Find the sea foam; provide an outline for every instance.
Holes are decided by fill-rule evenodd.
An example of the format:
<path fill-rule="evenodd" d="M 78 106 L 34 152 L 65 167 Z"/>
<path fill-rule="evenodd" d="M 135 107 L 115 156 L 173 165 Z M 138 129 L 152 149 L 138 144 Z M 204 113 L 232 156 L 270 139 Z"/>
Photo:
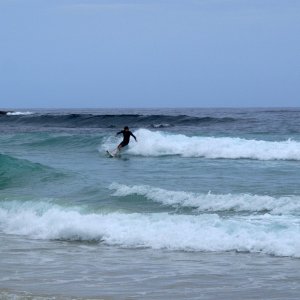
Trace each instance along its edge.
<path fill-rule="evenodd" d="M 192 251 L 236 251 L 259 252 L 281 256 L 300 257 L 300 225 L 298 220 L 289 216 L 273 216 L 268 214 L 257 216 L 237 216 L 229 218 L 224 218 L 215 214 L 187 215 L 173 215 L 165 213 L 142 214 L 138 213 L 126 214 L 117 212 L 104 214 L 96 213 L 84 213 L 72 208 L 67 209 L 55 205 L 41 209 L 41 204 L 24 205 L 21 210 L 15 203 L 10 208 L 2 202 L 0 206 L 0 230 L 7 234 L 25 235 L 37 239 L 52 239 L 86 241 L 96 241 L 111 245 L 116 245 L 127 248 L 148 247 L 154 249 L 162 249 Z"/>
<path fill-rule="evenodd" d="M 212 159 L 222 158 L 225 159 L 246 159 L 269 160 L 300 160 L 300 142 L 292 140 L 278 141 L 269 141 L 249 139 L 234 137 L 214 137 L 192 136 L 188 136 L 181 134 L 172 134 L 160 131 L 153 131 L 145 129 L 140 129 L 135 132 L 139 143 L 131 142 L 126 153 L 133 155 L 148 156 L 150 157 L 170 155 L 178 155 L 184 157 L 202 157 Z M 108 139 L 103 143 L 102 148 L 108 149 L 116 146 L 116 140 Z"/>
<path fill-rule="evenodd" d="M 278 197 L 274 197 L 266 195 L 236 194 L 214 194 L 210 192 L 206 193 L 196 193 L 181 191 L 175 191 L 143 185 L 134 185 L 130 186 L 122 184 L 114 183 L 109 186 L 110 189 L 114 191 L 113 196 L 120 196 L 139 195 L 158 203 L 165 205 L 195 208 L 200 211 L 218 212 L 223 211 L 233 211 L 240 212 L 244 211 L 255 212 L 265 212 L 267 211 L 272 214 L 300 214 L 300 197 L 295 195 L 291 196 Z"/>
<path fill-rule="evenodd" d="M 26 111 L 22 112 L 18 111 L 14 112 L 8 112 L 7 115 L 10 116 L 14 116 L 27 115 L 31 115 L 35 113 L 28 111 Z"/>

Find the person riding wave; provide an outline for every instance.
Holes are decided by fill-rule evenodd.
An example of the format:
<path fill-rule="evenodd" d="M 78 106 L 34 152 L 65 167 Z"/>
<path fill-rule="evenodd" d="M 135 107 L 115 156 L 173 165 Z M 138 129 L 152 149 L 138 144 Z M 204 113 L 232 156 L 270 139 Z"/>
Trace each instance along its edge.
<path fill-rule="evenodd" d="M 137 139 L 134 134 L 130 131 L 128 126 L 126 126 L 125 125 L 124 130 L 122 130 L 115 135 L 118 135 L 122 133 L 123 135 L 123 141 L 119 144 L 117 148 L 119 152 L 123 147 L 124 147 L 128 145 L 130 141 L 130 136 L 132 136 L 135 140 L 137 143 Z"/>

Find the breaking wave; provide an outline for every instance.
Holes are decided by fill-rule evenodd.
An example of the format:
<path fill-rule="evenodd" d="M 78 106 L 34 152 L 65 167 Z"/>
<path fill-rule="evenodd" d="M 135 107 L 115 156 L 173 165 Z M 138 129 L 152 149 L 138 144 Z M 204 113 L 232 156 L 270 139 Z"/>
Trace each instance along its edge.
<path fill-rule="evenodd" d="M 16 111 L 18 112 L 7 112 L 6 115 L 9 116 L 21 116 L 26 115 L 24 116 L 28 115 L 31 115 L 35 113 L 28 111 L 22 112 Z"/>
<path fill-rule="evenodd" d="M 267 160 L 300 160 L 300 142 L 292 140 L 278 141 L 269 141 L 239 138 L 235 137 L 214 137 L 192 136 L 188 136 L 181 134 L 172 134 L 159 131 L 152 131 L 145 129 L 140 129 L 134 132 L 138 139 L 138 143 L 131 142 L 127 151 L 131 155 L 150 156 L 155 156 L 178 155 L 184 157 L 202 157 L 212 159 L 244 159 Z M 115 145 L 116 141 L 107 140 L 102 146 L 107 149 Z"/>
<path fill-rule="evenodd" d="M 10 203 L 0 202 L 0 230 L 7 234 L 25 235 L 37 239 L 50 239 L 86 241 L 96 241 L 111 245 L 116 245 L 127 248 L 134 248 L 147 247 L 155 249 L 162 249 L 192 251 L 236 251 L 259 252 L 280 256 L 300 257 L 300 228 L 299 220 L 288 216 L 275 216 L 267 214 L 258 216 L 237 216 L 230 218 L 223 218 L 215 214 L 187 215 L 174 215 L 163 213 L 143 214 L 139 213 L 125 214 L 116 212 L 104 214 L 98 213 L 84 213 L 75 208 L 66 209 L 59 206 L 42 203 L 34 203 L 25 206 L 14 202 Z"/>
<path fill-rule="evenodd" d="M 174 191 L 143 185 L 135 185 L 131 186 L 115 183 L 114 183 L 109 186 L 110 190 L 114 190 L 113 196 L 120 196 L 139 195 L 158 203 L 164 205 L 195 208 L 199 211 L 208 212 L 233 211 L 238 212 L 248 211 L 249 212 L 268 212 L 272 214 L 300 214 L 300 196 L 288 196 L 275 198 L 275 197 L 264 195 L 238 194 L 215 194 L 209 193 L 205 194 L 180 191 Z"/>

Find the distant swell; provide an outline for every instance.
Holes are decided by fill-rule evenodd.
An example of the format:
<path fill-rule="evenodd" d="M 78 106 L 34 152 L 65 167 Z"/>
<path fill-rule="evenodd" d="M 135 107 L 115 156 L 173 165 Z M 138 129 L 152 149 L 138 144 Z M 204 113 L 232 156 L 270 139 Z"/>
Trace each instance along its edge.
<path fill-rule="evenodd" d="M 172 155 L 178 155 L 184 157 L 202 157 L 212 159 L 245 159 L 268 160 L 300 160 L 300 142 L 291 140 L 279 141 L 269 141 L 228 137 L 214 137 L 188 136 L 181 134 L 171 134 L 159 131 L 152 131 L 145 129 L 140 129 L 135 132 L 138 139 L 138 143 L 132 142 L 126 152 L 132 155 L 137 155 L 149 157 Z M 102 148 L 109 148 L 114 146 L 116 141 L 109 139 L 102 146 Z"/>
<path fill-rule="evenodd" d="M 150 127 L 159 128 L 177 126 L 199 125 L 204 124 L 227 123 L 236 121 L 236 119 L 227 117 L 220 118 L 210 117 L 195 117 L 184 115 L 178 115 L 174 116 L 168 115 L 151 115 L 129 114 L 105 114 L 101 115 L 87 114 L 61 114 L 63 115 L 55 114 L 33 114 L 29 112 L 13 112 L 2 115 L 0 118 L 0 124 L 5 124 L 16 125 L 20 124 L 25 125 L 38 125 L 41 127 L 55 127 L 78 128 L 97 128 L 95 127 L 108 128 L 122 127 L 125 125 L 129 125 L 133 127 Z"/>

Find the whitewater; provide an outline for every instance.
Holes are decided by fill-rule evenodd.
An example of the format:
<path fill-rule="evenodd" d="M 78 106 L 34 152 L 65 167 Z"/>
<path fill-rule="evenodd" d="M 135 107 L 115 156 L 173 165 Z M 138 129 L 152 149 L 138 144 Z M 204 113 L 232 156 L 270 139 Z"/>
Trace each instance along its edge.
<path fill-rule="evenodd" d="M 245 216 L 221 217 L 216 214 L 201 214 L 195 215 L 159 213 L 132 213 L 128 214 L 116 212 L 112 213 L 86 213 L 74 208 L 65 209 L 59 206 L 40 203 L 30 203 L 22 204 L 14 202 L 10 203 L 3 202 L 0 208 L 0 227 L 5 234 L 24 235 L 34 239 L 42 239 L 74 241 L 94 241 L 107 244 L 133 248 L 148 247 L 154 249 L 162 249 L 192 251 L 228 251 L 233 250 L 237 251 L 260 252 L 281 256 L 300 257 L 300 222 L 288 216 L 273 216 L 267 213 L 254 216 Z"/>
<path fill-rule="evenodd" d="M 181 134 L 173 134 L 157 131 L 154 132 L 146 129 L 138 129 L 135 133 L 140 142 L 129 147 L 128 153 L 135 155 L 150 156 L 177 155 L 184 157 L 203 157 L 213 159 L 221 158 L 234 159 L 247 159 L 270 160 L 300 160 L 300 142 L 289 139 L 281 141 L 270 141 L 239 138 L 237 137 L 212 137 L 188 136 Z M 100 149 L 112 148 L 114 144 L 109 140 Z"/>
<path fill-rule="evenodd" d="M 297 299 L 299 294 L 300 242 L 300 111 L 296 109 L 155 109 L 41 110 L 29 108 L 15 111 L 7 110 L 0 117 L 0 298 L 9 299 L 107 299 L 242 299 L 265 298 L 266 292 L 269 299 Z M 115 149 L 122 139 L 115 134 L 127 125 L 137 137 L 115 158 L 108 158 L 105 151 Z"/>

